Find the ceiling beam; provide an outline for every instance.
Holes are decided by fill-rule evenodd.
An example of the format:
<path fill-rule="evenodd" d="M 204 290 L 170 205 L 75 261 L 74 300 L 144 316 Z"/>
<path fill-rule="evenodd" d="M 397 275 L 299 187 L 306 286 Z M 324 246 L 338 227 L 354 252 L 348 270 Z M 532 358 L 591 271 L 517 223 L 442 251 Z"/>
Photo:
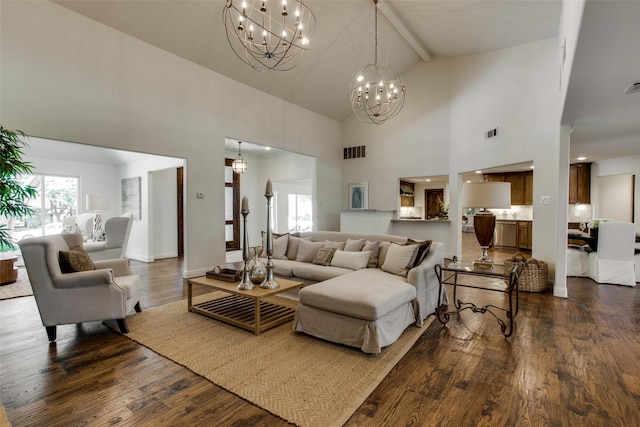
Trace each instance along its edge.
<path fill-rule="evenodd" d="M 388 0 L 378 0 L 378 8 L 391 24 L 415 51 L 423 61 L 427 62 L 431 60 L 431 56 L 430 54 L 422 43 L 408 27 L 406 23 L 391 4 Z"/>

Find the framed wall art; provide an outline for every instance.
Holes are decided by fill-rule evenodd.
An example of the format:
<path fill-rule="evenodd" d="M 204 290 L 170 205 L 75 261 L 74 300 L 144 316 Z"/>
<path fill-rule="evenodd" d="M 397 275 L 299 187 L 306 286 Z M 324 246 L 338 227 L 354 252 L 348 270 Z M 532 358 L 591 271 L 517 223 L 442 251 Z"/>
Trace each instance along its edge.
<path fill-rule="evenodd" d="M 125 178 L 121 180 L 122 204 L 122 213 L 132 213 L 134 219 L 141 220 L 141 177 L 133 177 L 131 178 Z"/>
<path fill-rule="evenodd" d="M 348 185 L 349 209 L 368 209 L 368 183 L 352 183 Z"/>

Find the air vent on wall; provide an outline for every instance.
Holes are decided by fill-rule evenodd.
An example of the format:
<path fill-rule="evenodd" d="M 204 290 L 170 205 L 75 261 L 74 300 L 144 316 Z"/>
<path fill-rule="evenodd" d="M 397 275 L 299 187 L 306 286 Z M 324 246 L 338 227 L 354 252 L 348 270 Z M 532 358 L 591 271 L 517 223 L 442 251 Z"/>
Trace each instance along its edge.
<path fill-rule="evenodd" d="M 494 129 L 492 129 L 486 132 L 485 133 L 485 139 L 487 139 L 495 137 L 498 135 L 498 129 L 497 127 Z"/>
<path fill-rule="evenodd" d="M 343 149 L 343 153 L 344 159 L 348 159 L 361 158 L 366 156 L 366 149 L 365 151 L 366 146 L 362 145 L 364 146 L 361 146 L 347 147 Z"/>
<path fill-rule="evenodd" d="M 626 95 L 634 93 L 639 93 L 640 91 L 640 82 L 631 82 L 627 87 L 624 92 Z"/>

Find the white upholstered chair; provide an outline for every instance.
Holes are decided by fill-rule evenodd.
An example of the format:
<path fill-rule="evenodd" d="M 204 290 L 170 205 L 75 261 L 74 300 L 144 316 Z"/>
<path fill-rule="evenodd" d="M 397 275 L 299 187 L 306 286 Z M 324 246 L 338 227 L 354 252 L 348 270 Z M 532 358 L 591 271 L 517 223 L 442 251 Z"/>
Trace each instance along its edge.
<path fill-rule="evenodd" d="M 90 240 L 93 236 L 93 221 L 94 213 L 84 213 L 77 216 L 75 221 L 79 228 L 85 241 Z"/>
<path fill-rule="evenodd" d="M 589 254 L 591 251 L 587 245 L 582 246 L 576 245 L 568 245 L 567 249 L 566 276 L 589 277 Z"/>
<path fill-rule="evenodd" d="M 104 228 L 106 240 L 97 242 L 89 241 L 84 244 L 84 248 L 93 261 L 120 258 L 124 258 L 125 252 L 133 222 L 133 215 L 130 213 L 116 217 L 112 217 L 106 220 L 104 224 Z"/>
<path fill-rule="evenodd" d="M 19 244 L 42 322 L 45 327 L 50 341 L 56 341 L 56 325 L 106 320 L 116 320 L 122 333 L 127 333 L 128 329 L 125 320 L 128 313 L 141 310 L 139 302 L 140 290 L 140 277 L 130 272 L 128 260 L 124 259 L 98 261 L 94 263 L 96 270 L 76 271 L 65 273 L 61 264 L 61 252 L 65 253 L 68 260 L 72 257 L 68 253 L 83 245 L 82 238 L 79 234 L 59 234 L 22 240 Z"/>
<path fill-rule="evenodd" d="M 615 221 L 600 223 L 598 234 L 598 246 L 597 251 L 589 254 L 589 277 L 598 283 L 614 284 L 630 286 L 635 286 L 634 256 L 635 238 L 635 224 L 628 222 Z"/>

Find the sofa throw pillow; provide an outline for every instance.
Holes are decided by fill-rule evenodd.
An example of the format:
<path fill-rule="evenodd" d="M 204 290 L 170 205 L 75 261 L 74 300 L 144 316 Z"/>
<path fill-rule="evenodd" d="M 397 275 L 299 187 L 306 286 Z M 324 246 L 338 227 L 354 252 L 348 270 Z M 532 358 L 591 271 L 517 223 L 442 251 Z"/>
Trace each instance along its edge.
<path fill-rule="evenodd" d="M 378 258 L 378 266 L 381 267 L 384 263 L 388 249 L 389 249 L 391 242 L 385 241 L 381 241 L 380 244 Z"/>
<path fill-rule="evenodd" d="M 280 259 L 285 258 L 285 254 L 286 255 L 289 237 L 289 233 L 281 234 L 272 233 L 273 247 L 272 258 L 276 259 Z M 262 251 L 259 256 L 265 257 L 267 256 L 266 251 L 266 232 L 262 230 Z"/>
<path fill-rule="evenodd" d="M 304 238 L 291 235 L 289 237 L 286 255 L 287 259 L 292 260 L 296 260 L 299 246 L 299 241 L 304 240 L 311 241 L 311 237 L 304 237 Z"/>
<path fill-rule="evenodd" d="M 433 240 L 420 241 L 416 241 L 412 239 L 408 239 L 407 245 L 417 244 L 418 248 L 415 254 L 414 259 L 411 265 L 414 267 L 418 266 L 425 258 L 429 250 Z"/>
<path fill-rule="evenodd" d="M 303 240 L 299 241 L 298 253 L 295 261 L 306 262 L 311 263 L 320 249 L 323 248 L 323 242 L 315 242 Z"/>
<path fill-rule="evenodd" d="M 313 265 L 314 264 L 325 266 L 331 265 L 330 264 L 334 254 L 338 250 L 335 248 L 322 248 L 318 250 L 318 251 L 313 261 Z"/>
<path fill-rule="evenodd" d="M 372 242 L 367 240 L 362 249 L 363 252 L 366 251 L 370 252 L 369 260 L 366 268 L 378 268 L 378 259 L 380 248 L 380 241 L 376 241 Z"/>
<path fill-rule="evenodd" d="M 345 244 L 345 242 L 341 242 L 325 240 L 323 243 L 323 247 L 326 248 L 334 248 L 338 250 L 344 250 Z"/>
<path fill-rule="evenodd" d="M 351 239 L 347 239 L 347 240 L 344 247 L 344 251 L 357 252 L 358 252 L 364 249 L 363 248 L 365 244 L 365 240 L 363 239 L 359 239 L 355 240 Z"/>
<path fill-rule="evenodd" d="M 382 268 L 383 271 L 400 276 L 406 277 L 411 266 L 412 261 L 416 251 L 417 251 L 418 245 L 400 245 L 395 243 L 391 243 L 388 249 Z"/>
<path fill-rule="evenodd" d="M 368 263 L 370 254 L 368 251 L 362 252 L 349 252 L 345 251 L 337 250 L 333 256 L 332 260 L 330 265 L 332 266 L 345 268 L 353 270 L 358 270 L 366 268 Z"/>
<path fill-rule="evenodd" d="M 68 251 L 59 251 L 59 263 L 62 274 L 85 271 L 96 270 L 96 268 L 93 262 L 87 253 L 87 252 L 80 248 Z"/>

